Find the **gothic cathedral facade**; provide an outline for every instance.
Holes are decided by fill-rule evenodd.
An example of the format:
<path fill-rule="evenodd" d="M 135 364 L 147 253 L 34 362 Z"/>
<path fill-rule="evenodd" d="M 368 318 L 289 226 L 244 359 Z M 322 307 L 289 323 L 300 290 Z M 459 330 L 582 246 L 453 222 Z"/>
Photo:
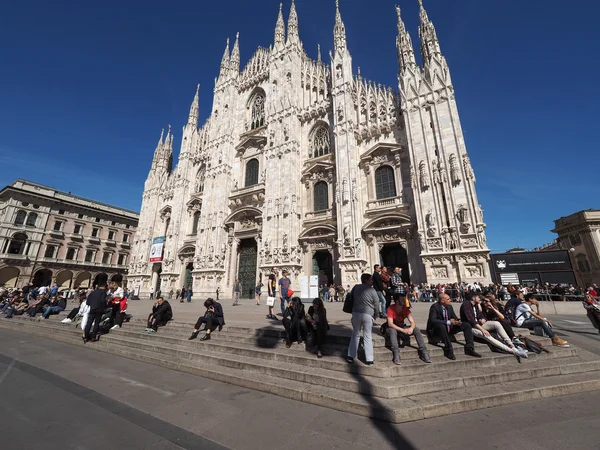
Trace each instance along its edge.
<path fill-rule="evenodd" d="M 401 267 L 405 281 L 415 283 L 490 282 L 483 212 L 476 196 L 474 173 L 465 146 L 449 68 L 440 48 L 436 31 L 420 0 L 421 68 L 416 62 L 412 41 L 397 6 L 399 77 L 398 89 L 369 81 L 355 73 L 337 0 L 334 33 L 334 47 L 329 64 L 308 57 L 300 41 L 297 12 L 293 0 L 286 28 L 281 6 L 271 47 L 258 49 L 241 71 L 238 35 L 230 53 L 228 42 L 215 84 L 212 113 L 199 128 L 199 91 L 195 95 L 185 127 L 177 165 L 173 168 L 173 132 L 160 137 L 145 186 L 140 219 L 129 270 L 129 286 L 139 286 L 143 295 L 152 288 L 164 292 L 190 286 L 196 295 L 214 295 L 217 288 L 228 297 L 239 278 L 245 298 L 249 296 L 260 278 L 274 270 L 288 272 L 297 291 L 299 276 L 320 275 L 320 283 L 353 284 L 375 264 Z M 154 238 L 164 237 L 163 261 L 150 263 L 150 249 Z"/>

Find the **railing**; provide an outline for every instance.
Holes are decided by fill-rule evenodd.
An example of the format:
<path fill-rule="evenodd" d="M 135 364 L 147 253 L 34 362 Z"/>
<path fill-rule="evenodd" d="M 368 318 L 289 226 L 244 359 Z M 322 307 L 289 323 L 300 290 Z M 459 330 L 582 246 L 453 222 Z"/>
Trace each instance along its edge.
<path fill-rule="evenodd" d="M 367 209 L 372 209 L 383 208 L 400 205 L 404 204 L 404 199 L 402 195 L 398 196 L 379 200 L 369 201 L 367 203 Z"/>

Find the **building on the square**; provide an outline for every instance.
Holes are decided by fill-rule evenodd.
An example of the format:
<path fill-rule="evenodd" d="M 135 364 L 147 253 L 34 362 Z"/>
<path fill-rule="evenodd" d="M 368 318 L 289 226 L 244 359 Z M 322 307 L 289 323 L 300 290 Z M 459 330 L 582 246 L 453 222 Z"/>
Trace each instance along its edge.
<path fill-rule="evenodd" d="M 600 210 L 596 209 L 589 209 L 572 214 L 555 220 L 555 226 L 552 232 L 558 234 L 558 243 L 560 247 L 570 252 L 572 256 L 578 277 L 578 283 L 583 287 L 587 287 L 594 283 L 600 284 Z"/>
<path fill-rule="evenodd" d="M 117 273 L 126 275 L 131 250 L 138 222 L 138 213 L 55 190 L 56 189 L 23 180 L 17 180 L 0 191 L 0 287 L 21 287 L 30 282 L 37 286 L 57 283 L 62 290 L 89 287 L 99 273 L 105 273 L 110 276 Z"/>
<path fill-rule="evenodd" d="M 398 10 L 397 54 L 399 65 L 399 86 L 385 86 L 362 77 L 360 71 L 355 72 L 340 11 L 336 4 L 333 49 L 326 64 L 319 49 L 315 60 L 308 55 L 300 39 L 298 18 L 293 1 L 286 27 L 281 8 L 275 25 L 274 42 L 259 48 L 240 71 L 239 34 L 231 52 L 228 41 L 213 92 L 212 113 L 199 128 L 199 91 L 195 95 L 183 133 L 178 162 L 173 169 L 173 131 L 159 139 L 145 187 L 139 227 L 130 268 L 130 281 L 147 293 L 150 288 L 173 289 L 191 285 L 195 294 L 213 294 L 218 287 L 229 296 L 236 278 L 240 278 L 247 297 L 261 276 L 275 268 L 288 271 L 295 284 L 298 276 L 319 274 L 324 281 L 347 284 L 357 283 L 362 272 L 371 272 L 374 263 L 402 267 L 405 281 L 434 283 L 490 281 L 483 211 L 476 196 L 474 172 L 468 157 L 448 65 L 442 53 L 436 30 L 421 3 L 419 34 L 424 66 L 417 66 L 412 41 Z M 163 261 L 150 262 L 149 255 L 153 240 L 164 237 Z"/>

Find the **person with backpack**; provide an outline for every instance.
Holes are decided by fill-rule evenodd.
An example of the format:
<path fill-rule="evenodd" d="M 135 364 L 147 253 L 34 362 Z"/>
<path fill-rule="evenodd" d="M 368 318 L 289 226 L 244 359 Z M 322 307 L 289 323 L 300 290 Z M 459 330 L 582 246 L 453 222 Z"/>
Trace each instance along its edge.
<path fill-rule="evenodd" d="M 554 346 L 566 348 L 569 347 L 568 342 L 558 337 L 553 331 L 551 322 L 541 316 L 537 313 L 533 311 L 531 307 L 534 302 L 533 294 L 527 294 L 525 297 L 523 302 L 516 308 L 515 315 L 515 319 L 517 323 L 517 326 L 524 328 L 533 329 L 538 326 L 542 328 L 545 334 L 547 334 L 551 339 Z"/>

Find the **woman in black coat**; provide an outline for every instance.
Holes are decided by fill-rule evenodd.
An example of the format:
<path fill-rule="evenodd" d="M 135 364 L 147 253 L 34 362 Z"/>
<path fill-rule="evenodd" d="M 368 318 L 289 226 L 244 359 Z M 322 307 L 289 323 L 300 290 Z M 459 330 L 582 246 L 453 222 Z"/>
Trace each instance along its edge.
<path fill-rule="evenodd" d="M 307 339 L 307 326 L 305 316 L 305 311 L 304 306 L 300 298 L 294 297 L 289 303 L 288 307 L 285 309 L 283 317 L 283 325 L 287 332 L 286 347 L 291 347 L 293 341 L 297 341 L 300 344 Z"/>
<path fill-rule="evenodd" d="M 314 298 L 311 308 L 310 306 L 306 315 L 306 320 L 309 324 L 313 338 L 312 344 L 317 346 L 317 354 L 318 358 L 322 358 L 322 346 L 324 343 L 329 327 L 325 308 L 323 302 L 320 298 Z"/>
<path fill-rule="evenodd" d="M 224 315 L 222 307 L 220 303 L 216 302 L 211 298 L 210 298 L 205 301 L 204 305 L 206 309 L 204 316 L 200 317 L 195 325 L 193 333 L 188 340 L 196 339 L 199 333 L 201 325 L 205 324 L 206 335 L 200 340 L 211 340 L 211 333 L 217 329 L 218 327 L 220 331 L 225 324 L 224 319 Z"/>

